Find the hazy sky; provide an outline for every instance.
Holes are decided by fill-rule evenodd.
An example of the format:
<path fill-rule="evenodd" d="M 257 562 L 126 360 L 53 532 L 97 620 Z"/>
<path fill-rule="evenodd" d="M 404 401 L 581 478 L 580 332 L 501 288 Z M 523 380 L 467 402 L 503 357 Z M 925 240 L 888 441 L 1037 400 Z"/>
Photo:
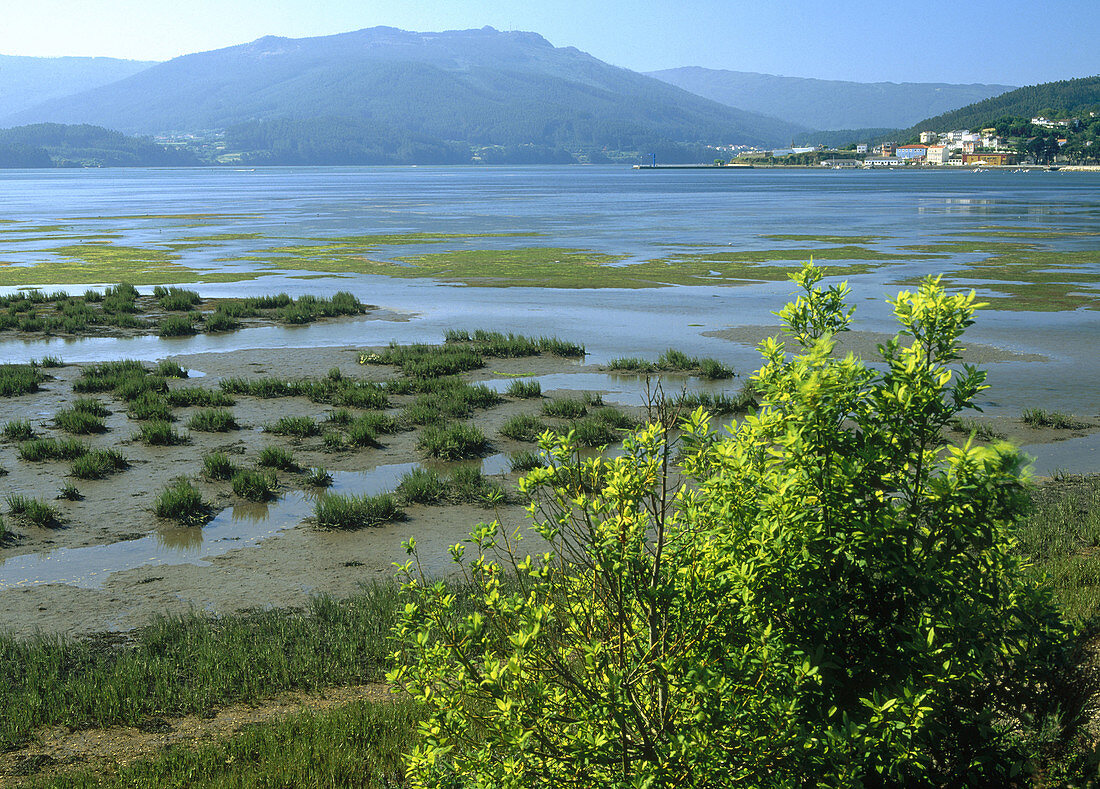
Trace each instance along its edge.
<path fill-rule="evenodd" d="M 741 2 L 729 0 L 266 0 L 0 0 L 0 54 L 45 56 L 92 55 L 157 60 L 246 42 L 265 35 L 296 37 L 330 34 L 383 24 L 418 31 L 491 26 L 539 32 L 557 46 L 574 46 L 613 64 L 643 71 L 690 65 L 800 76 L 867 81 L 983 82 L 1021 85 L 1100 73 L 1100 0 L 925 0 L 921 2 L 844 2 L 820 0 Z"/>

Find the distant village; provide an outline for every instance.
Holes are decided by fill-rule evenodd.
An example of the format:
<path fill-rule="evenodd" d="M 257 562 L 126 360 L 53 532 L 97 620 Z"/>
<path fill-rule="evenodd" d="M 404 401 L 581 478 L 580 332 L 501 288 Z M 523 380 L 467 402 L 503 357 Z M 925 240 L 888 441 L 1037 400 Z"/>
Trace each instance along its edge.
<path fill-rule="evenodd" d="M 845 149 L 829 149 L 822 145 L 765 150 L 736 146 L 715 149 L 734 156 L 725 164 L 736 166 L 767 160 L 771 163 L 807 165 L 837 169 L 852 168 L 968 166 L 972 167 L 1029 165 L 1038 163 L 1035 158 L 1021 152 L 1004 137 L 998 136 L 996 128 L 985 128 L 976 132 L 966 129 L 941 132 L 933 131 L 920 131 L 919 142 L 907 144 L 884 142 L 873 146 L 866 143 L 855 144 Z M 1040 116 L 1029 119 L 1032 125 L 1053 132 L 1068 130 L 1080 121 L 1073 119 L 1053 120 Z M 1066 146 L 1069 137 L 1057 135 L 1058 147 Z M 828 158 L 829 152 L 837 155 Z"/>

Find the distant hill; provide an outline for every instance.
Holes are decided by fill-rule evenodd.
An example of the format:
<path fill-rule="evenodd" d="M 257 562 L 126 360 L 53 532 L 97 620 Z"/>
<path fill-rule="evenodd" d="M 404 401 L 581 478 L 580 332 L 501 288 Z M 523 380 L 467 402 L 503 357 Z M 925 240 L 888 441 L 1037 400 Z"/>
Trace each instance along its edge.
<path fill-rule="evenodd" d="M 192 166 L 200 163 L 190 152 L 171 149 L 142 138 L 129 137 L 121 133 L 90 125 L 66 125 L 45 123 L 0 130 L 0 168 L 21 167 L 102 167 L 135 166 Z"/>
<path fill-rule="evenodd" d="M 649 75 L 699 95 L 730 106 L 775 117 L 816 130 L 856 129 L 872 127 L 897 128 L 907 127 L 921 118 L 945 112 L 1014 89 L 1007 85 L 926 83 L 867 83 L 788 77 L 757 73 L 686 67 L 647 73 Z"/>
<path fill-rule="evenodd" d="M 768 145 L 787 144 L 802 127 L 725 106 L 638 73 L 612 66 L 574 48 L 556 48 L 536 34 L 491 29 L 421 33 L 378 27 L 339 35 L 301 39 L 267 37 L 248 44 L 175 58 L 115 83 L 0 118 L 0 124 L 33 122 L 90 123 L 133 133 L 230 129 L 231 143 L 265 145 L 262 150 L 237 149 L 246 155 L 267 154 L 271 161 L 333 161 L 346 161 L 370 149 L 394 157 L 398 151 L 435 150 L 429 159 L 451 156 L 447 151 L 484 147 L 508 157 L 511 149 L 559 152 L 690 151 L 699 143 Z M 325 137 L 331 126 L 337 139 Z"/>
<path fill-rule="evenodd" d="M 71 57 L 49 58 L 0 55 L 0 117 L 10 115 L 50 100 L 79 93 L 129 77 L 152 66 L 154 62 L 123 60 L 102 57 L 92 58 Z"/>
<path fill-rule="evenodd" d="M 869 128 L 816 131 L 808 132 L 798 135 L 794 139 L 794 146 L 814 146 L 819 145 L 829 148 L 841 148 L 851 143 L 870 143 L 896 138 L 900 130 L 893 128 L 876 128 Z"/>
<path fill-rule="evenodd" d="M 1084 110 L 1100 111 L 1100 75 L 1089 77 L 1045 83 L 1020 88 L 996 97 L 974 103 L 956 110 L 928 118 L 913 125 L 899 135 L 899 140 L 906 139 L 923 130 L 945 131 L 964 128 L 977 129 L 1004 117 L 1030 118 L 1040 115 L 1073 115 Z"/>

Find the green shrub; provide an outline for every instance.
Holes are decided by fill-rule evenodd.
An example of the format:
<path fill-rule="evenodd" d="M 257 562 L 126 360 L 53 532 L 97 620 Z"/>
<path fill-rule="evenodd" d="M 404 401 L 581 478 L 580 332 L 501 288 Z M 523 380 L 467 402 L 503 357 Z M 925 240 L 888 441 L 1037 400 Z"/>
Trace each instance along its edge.
<path fill-rule="evenodd" d="M 509 396 L 517 398 L 538 398 L 542 396 L 541 383 L 536 380 L 526 380 L 518 379 L 511 382 L 506 391 Z"/>
<path fill-rule="evenodd" d="M 257 463 L 261 466 L 290 471 L 298 468 L 291 453 L 284 448 L 272 445 L 263 448 L 258 455 Z"/>
<path fill-rule="evenodd" d="M 488 448 L 488 442 L 486 438 L 476 426 L 466 423 L 457 423 L 445 426 L 427 426 L 419 437 L 418 446 L 428 456 L 448 460 L 457 460 L 478 457 L 484 454 Z"/>
<path fill-rule="evenodd" d="M 547 425 L 542 420 L 535 416 L 527 414 L 519 414 L 508 419 L 499 429 L 500 435 L 519 441 L 534 441 L 547 429 Z"/>
<path fill-rule="evenodd" d="M 267 501 L 277 497 L 278 483 L 273 473 L 256 470 L 238 470 L 231 476 L 231 485 L 235 494 L 243 498 L 253 501 Z"/>
<path fill-rule="evenodd" d="M 200 525 L 208 519 L 209 507 L 203 500 L 201 494 L 190 481 L 182 478 L 170 484 L 157 498 L 154 505 L 154 513 L 157 517 L 174 520 L 185 525 Z"/>
<path fill-rule="evenodd" d="M 959 359 L 960 336 L 974 312 L 974 294 L 948 295 L 934 278 L 894 302 L 902 333 L 875 366 L 833 355 L 833 334 L 848 327 L 847 287 L 816 288 L 823 272 L 809 265 L 795 276 L 805 294 L 778 314 L 791 338 L 786 347 L 766 339 L 755 384 L 764 411 L 732 432 L 713 432 L 705 415 L 695 413 L 674 432 L 671 419 L 649 426 L 624 442 L 623 457 L 580 459 L 577 447 L 557 436 L 543 442 L 553 466 L 529 472 L 522 489 L 533 498 L 534 529 L 548 544 L 545 557 L 493 556 L 505 542 L 498 523 L 480 524 L 455 560 L 470 589 L 464 597 L 420 575 L 412 539 L 390 682 L 401 684 L 428 708 L 423 740 L 407 760 L 410 785 L 446 777 L 453 785 L 698 786 L 1007 786 L 1045 783 L 1050 754 L 1082 733 L 1083 718 L 1062 703 L 1074 695 L 1071 666 L 1079 643 L 1015 549 L 1013 528 L 1027 503 L 1022 457 L 1009 445 L 953 447 L 943 437 L 944 428 L 984 388 L 984 374 L 970 367 L 948 375 Z"/>
<path fill-rule="evenodd" d="M 381 525 L 385 523 L 404 519 L 405 515 L 392 494 L 385 493 L 372 496 L 363 496 L 328 494 L 321 495 L 316 504 L 315 512 L 317 523 L 321 528 L 350 530 Z"/>
<path fill-rule="evenodd" d="M 128 462 L 119 451 L 112 449 L 92 450 L 75 459 L 72 463 L 71 470 L 72 475 L 81 479 L 101 479 L 128 467 Z"/>
<path fill-rule="evenodd" d="M 236 468 L 227 454 L 223 452 L 214 452 L 204 456 L 202 459 L 203 466 L 202 475 L 209 480 L 227 480 L 232 478 L 236 471 Z"/>
<path fill-rule="evenodd" d="M 166 420 L 152 419 L 141 425 L 140 430 L 134 434 L 133 438 L 151 446 L 166 446 L 182 444 L 190 441 L 189 436 L 179 433 Z"/>
<path fill-rule="evenodd" d="M 5 424 L 2 430 L 2 434 L 4 438 L 10 441 L 28 441 L 34 438 L 36 434 L 34 428 L 28 420 L 12 420 Z"/>
<path fill-rule="evenodd" d="M 264 426 L 264 431 L 281 435 L 288 435 L 303 438 L 320 434 L 320 426 L 309 417 L 295 416 L 285 416 L 273 423 Z"/>
<path fill-rule="evenodd" d="M 234 416 L 230 411 L 222 409 L 204 409 L 194 413 L 187 424 L 190 429 L 202 432 L 224 432 L 237 429 L 239 427 L 235 420 Z"/>

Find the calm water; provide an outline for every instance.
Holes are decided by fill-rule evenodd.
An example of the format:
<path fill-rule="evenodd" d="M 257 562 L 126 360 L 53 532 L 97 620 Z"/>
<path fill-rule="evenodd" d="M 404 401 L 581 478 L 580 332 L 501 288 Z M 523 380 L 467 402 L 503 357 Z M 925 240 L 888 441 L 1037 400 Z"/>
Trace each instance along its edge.
<path fill-rule="evenodd" d="M 227 242 L 216 249 L 183 250 L 181 263 L 197 268 L 218 267 L 216 259 L 270 246 L 355 234 L 431 232 L 460 233 L 533 232 L 537 237 L 479 238 L 465 243 L 474 248 L 541 246 L 578 247 L 645 260 L 707 244 L 734 250 L 814 247 L 805 241 L 772 241 L 759 236 L 779 233 L 887 236 L 878 249 L 933 241 L 989 225 L 1076 231 L 1100 231 L 1100 174 L 1066 173 L 765 171 L 640 171 L 612 167 L 446 168 L 312 168 L 160 170 L 0 171 L 0 218 L 63 226 L 75 236 L 110 231 L 124 234 L 116 243 L 149 246 L 197 235 L 258 232 L 264 239 Z M 226 285 L 194 285 L 203 295 L 352 291 L 364 301 L 413 316 L 408 322 L 371 320 L 334 327 L 270 328 L 168 341 L 158 339 L 0 342 L 0 361 L 20 361 L 52 353 L 72 362 L 119 357 L 154 359 L 170 354 L 263 347 L 385 344 L 392 339 L 438 341 L 445 329 L 455 327 L 556 334 L 585 343 L 595 363 L 623 354 L 654 356 L 669 345 L 718 357 L 746 371 L 758 362 L 753 348 L 703 336 L 707 330 L 768 322 L 792 292 L 788 282 L 745 286 L 573 291 L 523 288 L 479 288 L 368 275 L 311 279 L 277 276 Z M 1033 404 L 1092 416 L 1100 412 L 1099 311 L 1048 313 L 987 311 L 968 335 L 973 340 L 1049 357 L 1050 362 L 990 364 L 993 389 L 984 401 L 990 412 L 1012 413 Z M 954 260 L 933 260 L 894 265 L 851 278 L 859 327 L 887 332 L 893 327 L 883 298 L 899 290 L 889 282 L 946 269 Z M 71 241 L 0 245 L 0 261 L 42 260 L 44 249 Z M 1041 241 L 1055 249 L 1098 249 L 1096 236 Z M 378 256 L 455 248 L 451 245 L 383 247 Z M 213 214 L 205 219 L 118 218 L 146 214 Z M 1084 268 L 1094 274 L 1100 266 L 1099 254 Z"/>

